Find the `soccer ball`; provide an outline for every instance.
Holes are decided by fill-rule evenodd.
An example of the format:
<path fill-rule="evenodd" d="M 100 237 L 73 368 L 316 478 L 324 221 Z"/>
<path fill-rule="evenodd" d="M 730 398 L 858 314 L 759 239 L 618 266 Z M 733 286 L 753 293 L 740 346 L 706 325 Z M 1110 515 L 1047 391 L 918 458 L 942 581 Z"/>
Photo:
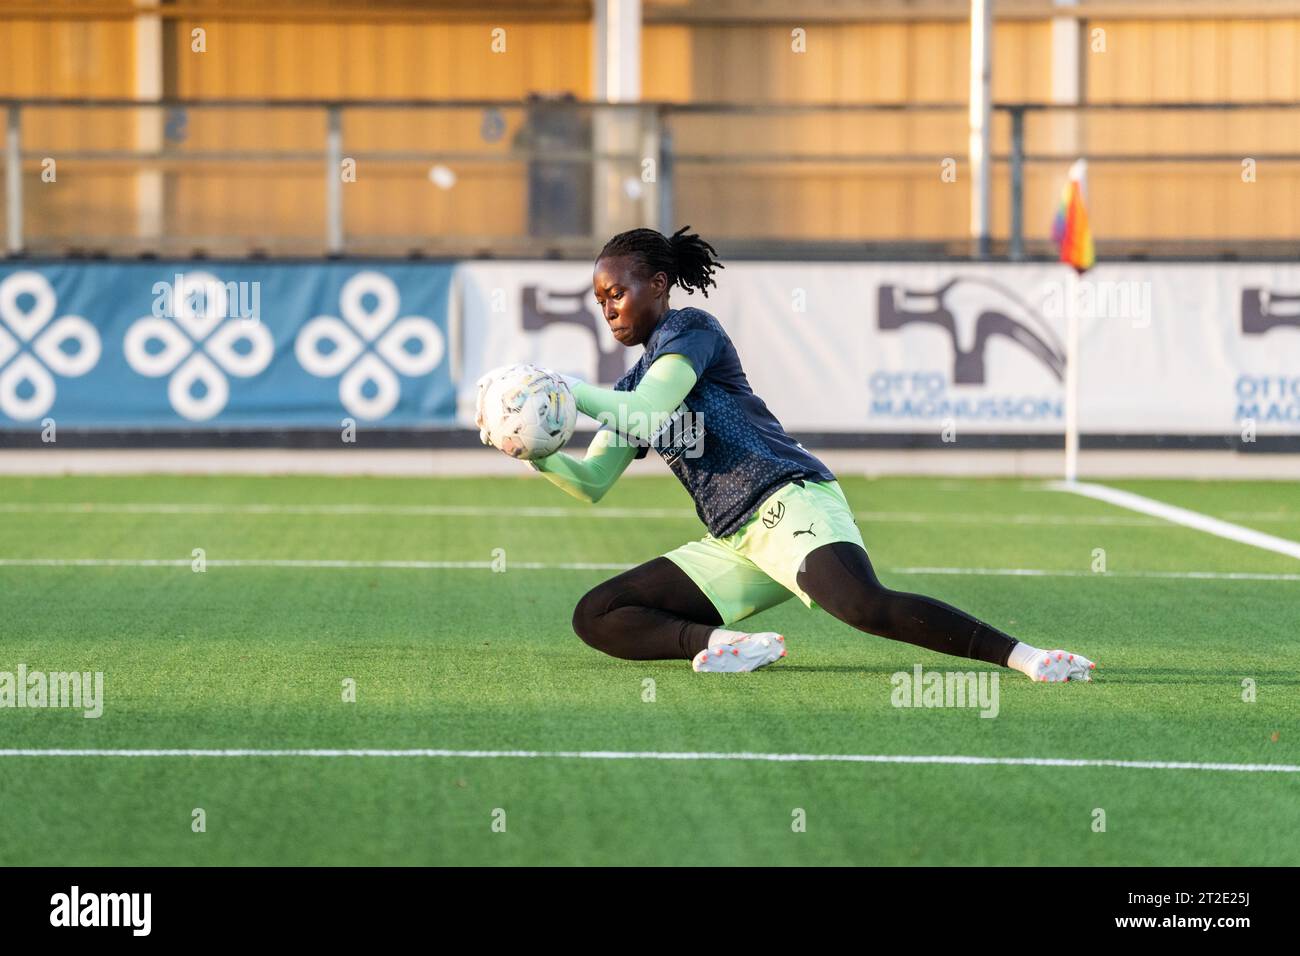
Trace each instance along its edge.
<path fill-rule="evenodd" d="M 527 364 L 499 368 L 485 375 L 486 385 L 480 401 L 482 425 L 492 445 L 514 458 L 528 460 L 543 458 L 561 449 L 573 436 L 577 413 L 576 403 L 567 383 L 543 369 Z"/>

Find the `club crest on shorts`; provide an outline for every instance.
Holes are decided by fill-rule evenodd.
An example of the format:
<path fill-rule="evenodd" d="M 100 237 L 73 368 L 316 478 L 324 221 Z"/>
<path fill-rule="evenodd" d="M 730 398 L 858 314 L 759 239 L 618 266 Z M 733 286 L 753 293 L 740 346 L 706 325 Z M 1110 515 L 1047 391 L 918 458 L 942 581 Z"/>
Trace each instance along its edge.
<path fill-rule="evenodd" d="M 784 502 L 778 501 L 775 506 L 767 510 L 762 519 L 764 526 L 769 529 L 773 528 L 779 523 L 785 512 Z"/>

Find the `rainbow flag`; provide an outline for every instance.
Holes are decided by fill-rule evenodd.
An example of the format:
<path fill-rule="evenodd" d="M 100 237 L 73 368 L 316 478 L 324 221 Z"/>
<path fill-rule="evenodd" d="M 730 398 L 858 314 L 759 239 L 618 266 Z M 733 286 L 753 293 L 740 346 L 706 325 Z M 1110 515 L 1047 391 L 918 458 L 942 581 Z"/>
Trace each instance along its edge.
<path fill-rule="evenodd" d="M 1095 262 L 1094 248 L 1085 205 L 1086 191 L 1086 160 L 1080 159 L 1071 166 L 1053 222 L 1052 237 L 1060 249 L 1059 261 L 1069 264 L 1081 273 L 1090 268 Z"/>

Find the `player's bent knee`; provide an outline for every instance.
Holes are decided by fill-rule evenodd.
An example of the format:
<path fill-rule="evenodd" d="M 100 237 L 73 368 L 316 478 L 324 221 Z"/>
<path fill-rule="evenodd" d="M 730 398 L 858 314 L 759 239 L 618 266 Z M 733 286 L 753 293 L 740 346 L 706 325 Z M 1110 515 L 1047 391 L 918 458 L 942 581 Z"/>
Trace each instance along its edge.
<path fill-rule="evenodd" d="M 598 615 L 595 608 L 593 599 L 594 591 L 589 591 L 579 600 L 574 609 L 572 620 L 572 626 L 576 635 L 586 642 L 590 644 L 596 633 L 597 629 L 596 619 Z"/>
<path fill-rule="evenodd" d="M 589 646 L 604 653 L 619 657 L 610 627 L 605 617 L 608 602 L 604 600 L 600 592 L 599 586 L 583 596 L 575 607 L 573 616 L 572 625 L 575 634 Z"/>

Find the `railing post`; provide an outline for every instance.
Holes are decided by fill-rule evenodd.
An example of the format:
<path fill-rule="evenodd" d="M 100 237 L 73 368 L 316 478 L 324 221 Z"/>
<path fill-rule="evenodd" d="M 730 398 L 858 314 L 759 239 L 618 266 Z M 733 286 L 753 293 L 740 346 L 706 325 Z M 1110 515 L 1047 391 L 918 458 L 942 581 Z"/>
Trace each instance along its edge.
<path fill-rule="evenodd" d="M 326 197 L 327 252 L 331 255 L 341 255 L 344 249 L 342 195 L 342 143 L 341 110 L 339 104 L 330 104 L 327 108 Z"/>
<path fill-rule="evenodd" d="M 637 196 L 639 222 L 659 228 L 659 166 L 661 157 L 660 140 L 660 113 L 656 105 L 642 105 L 637 108 L 637 119 L 641 131 L 639 156 L 635 162 L 634 173 L 642 183 L 641 191 Z M 653 176 L 649 181 L 645 177 L 647 161 L 652 164 Z"/>
<path fill-rule="evenodd" d="M 1010 257 L 1012 261 L 1022 261 L 1024 257 L 1023 234 L 1023 176 L 1024 154 L 1024 113 L 1022 107 L 1012 106 L 1011 111 L 1010 195 Z"/>
<path fill-rule="evenodd" d="M 970 0 L 970 68 L 968 118 L 969 136 L 968 155 L 971 172 L 970 234 L 975 241 L 978 259 L 987 259 L 990 251 L 990 136 L 991 66 L 993 35 L 992 0 Z"/>
<path fill-rule="evenodd" d="M 5 172 L 7 252 L 11 255 L 21 254 L 24 247 L 22 231 L 23 223 L 23 190 L 21 178 L 21 121 L 19 104 L 9 104 L 7 112 L 6 133 L 6 155 Z"/>
<path fill-rule="evenodd" d="M 676 228 L 674 221 L 674 180 L 672 128 L 661 106 L 655 109 L 659 111 L 658 206 L 659 231 L 670 236 Z"/>

